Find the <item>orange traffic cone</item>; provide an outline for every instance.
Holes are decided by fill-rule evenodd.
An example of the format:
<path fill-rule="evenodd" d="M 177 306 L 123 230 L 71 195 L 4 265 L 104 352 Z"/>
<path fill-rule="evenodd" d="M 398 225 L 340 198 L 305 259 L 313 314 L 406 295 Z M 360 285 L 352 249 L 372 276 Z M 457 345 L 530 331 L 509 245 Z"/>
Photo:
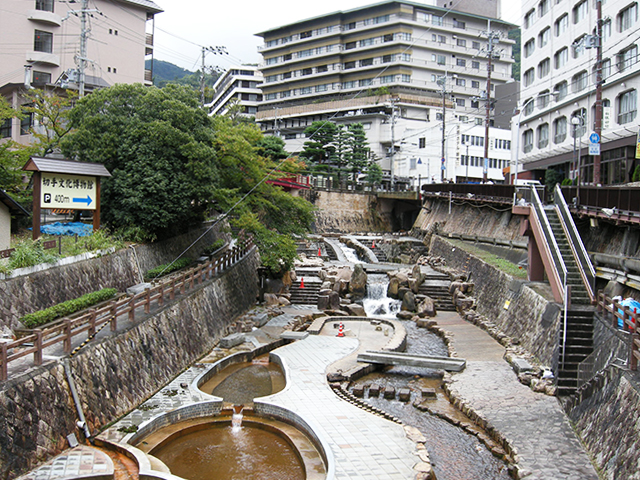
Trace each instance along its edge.
<path fill-rule="evenodd" d="M 302 278 L 301 277 L 300 288 L 304 289 L 302 288 L 305 288 L 304 283 L 304 279 Z"/>
<path fill-rule="evenodd" d="M 344 327 L 342 322 L 341 321 L 339 325 L 337 337 L 344 337 Z"/>
<path fill-rule="evenodd" d="M 319 246 L 318 253 L 318 257 L 321 257 L 321 249 Z"/>
<path fill-rule="evenodd" d="M 372 247 L 370 248 L 374 249 L 376 248 L 375 245 L 375 240 L 372 241 Z"/>

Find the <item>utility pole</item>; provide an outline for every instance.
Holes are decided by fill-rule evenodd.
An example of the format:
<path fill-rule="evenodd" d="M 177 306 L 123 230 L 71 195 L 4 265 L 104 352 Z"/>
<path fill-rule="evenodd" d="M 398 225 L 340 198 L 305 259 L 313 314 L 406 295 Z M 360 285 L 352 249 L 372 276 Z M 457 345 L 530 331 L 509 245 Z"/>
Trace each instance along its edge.
<path fill-rule="evenodd" d="M 391 139 L 390 162 L 390 190 L 395 191 L 394 167 L 395 147 L 395 121 L 396 107 L 395 103 L 396 101 L 395 97 L 390 99 L 391 109 Z"/>
<path fill-rule="evenodd" d="M 481 36 L 486 36 L 488 41 L 487 52 L 488 61 L 487 66 L 487 77 L 485 107 L 485 128 L 484 151 L 483 178 L 483 183 L 486 183 L 488 179 L 489 153 L 489 141 L 490 119 L 492 103 L 491 96 L 491 87 L 492 61 L 494 57 L 494 41 L 498 40 L 502 35 L 498 32 L 491 31 L 491 21 L 488 19 L 488 31 L 482 32 Z"/>
<path fill-rule="evenodd" d="M 446 126 L 446 87 L 447 75 L 445 72 L 445 75 L 438 78 L 437 83 L 441 86 L 442 104 L 442 128 L 441 151 L 441 183 L 444 183 L 445 179 L 445 175 L 446 163 L 445 165 L 446 153 L 445 149 L 446 145 L 446 132 L 445 134 Z"/>
<path fill-rule="evenodd" d="M 602 86 L 603 82 L 602 73 L 602 0 L 596 0 L 597 19 L 596 30 L 596 40 L 597 44 L 596 51 L 596 90 L 595 113 L 595 119 L 594 132 L 601 138 L 603 109 L 602 102 Z M 593 161 L 593 185 L 598 186 L 601 182 L 600 174 L 601 166 L 601 155 L 595 155 Z M 580 182 L 581 176 L 578 177 Z"/>
<path fill-rule="evenodd" d="M 214 55 L 218 54 L 222 55 L 224 54 L 228 55 L 226 47 L 222 46 L 218 46 L 214 47 L 212 46 L 206 47 L 202 46 L 201 70 L 200 87 L 200 99 L 201 107 L 204 107 L 205 97 L 205 68 L 205 56 L 207 52 L 213 53 Z"/>
<path fill-rule="evenodd" d="M 102 13 L 97 9 L 88 9 L 88 0 L 82 0 L 81 6 L 81 10 L 70 10 L 62 21 L 67 20 L 72 15 L 80 18 L 80 25 L 81 29 L 80 38 L 80 53 L 74 57 L 78 67 L 77 71 L 78 75 L 78 82 L 79 96 L 81 97 L 85 96 L 86 73 L 85 73 L 87 62 L 90 61 L 87 57 L 87 46 L 90 30 L 87 25 L 87 15 L 91 13 Z"/>

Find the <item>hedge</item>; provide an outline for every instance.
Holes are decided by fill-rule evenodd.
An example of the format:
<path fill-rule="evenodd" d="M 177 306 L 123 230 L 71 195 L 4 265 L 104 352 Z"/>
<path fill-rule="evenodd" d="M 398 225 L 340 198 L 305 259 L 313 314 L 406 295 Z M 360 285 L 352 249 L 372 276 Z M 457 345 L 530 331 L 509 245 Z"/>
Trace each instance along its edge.
<path fill-rule="evenodd" d="M 112 298 L 116 295 L 117 290 L 113 288 L 106 288 L 99 291 L 92 292 L 75 299 L 70 300 L 36 312 L 28 314 L 22 317 L 19 321 L 27 328 L 36 328 L 59 318 L 64 317 L 87 308 L 104 301 Z"/>
<path fill-rule="evenodd" d="M 160 265 L 150 270 L 145 273 L 145 280 L 152 280 L 159 276 L 163 276 L 186 267 L 191 264 L 191 260 L 187 258 L 182 258 L 184 259 L 179 259 L 174 262 L 170 264 Z"/>

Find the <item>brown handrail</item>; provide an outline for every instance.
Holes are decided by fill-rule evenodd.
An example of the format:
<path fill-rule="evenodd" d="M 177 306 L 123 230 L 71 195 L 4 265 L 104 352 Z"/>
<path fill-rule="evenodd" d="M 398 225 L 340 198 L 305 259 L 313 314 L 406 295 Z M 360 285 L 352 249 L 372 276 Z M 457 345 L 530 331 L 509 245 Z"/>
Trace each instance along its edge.
<path fill-rule="evenodd" d="M 90 339 L 106 323 L 111 323 L 111 332 L 117 329 L 117 317 L 127 314 L 130 321 L 134 323 L 136 310 L 142 306 L 146 315 L 150 313 L 152 302 L 163 306 L 165 296 L 168 292 L 170 300 L 174 300 L 177 287 L 183 295 L 187 289 L 194 289 L 196 279 L 200 285 L 203 280 L 210 279 L 226 270 L 243 258 L 254 246 L 252 237 L 243 240 L 220 256 L 186 270 L 178 278 L 174 277 L 158 284 L 138 294 L 109 302 L 101 308 L 90 310 L 86 313 L 73 319 L 66 317 L 62 319 L 54 326 L 43 330 L 35 329 L 32 334 L 10 342 L 0 344 L 0 381 L 8 380 L 8 364 L 33 353 L 34 365 L 42 365 L 43 349 L 62 342 L 64 353 L 71 353 L 72 341 L 75 336 L 86 331 Z"/>

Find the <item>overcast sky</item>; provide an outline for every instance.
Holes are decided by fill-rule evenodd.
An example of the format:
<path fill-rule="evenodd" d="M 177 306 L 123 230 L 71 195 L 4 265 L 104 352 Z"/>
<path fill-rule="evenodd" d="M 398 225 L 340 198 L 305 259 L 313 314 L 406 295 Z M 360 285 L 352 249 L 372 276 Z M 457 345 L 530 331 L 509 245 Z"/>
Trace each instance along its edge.
<path fill-rule="evenodd" d="M 377 3 L 375 0 L 325 0 L 316 2 L 295 0 L 215 0 L 154 0 L 165 11 L 155 16 L 155 58 L 173 63 L 189 70 L 196 70 L 200 67 L 201 46 L 225 46 L 229 55 L 215 55 L 207 52 L 206 65 L 219 67 L 225 69 L 234 64 L 243 63 L 259 63 L 261 59 L 256 48 L 263 43 L 254 34 L 282 25 L 341 10 L 345 10 Z M 518 24 L 520 23 L 520 2 L 516 0 L 502 0 L 503 19 Z"/>

